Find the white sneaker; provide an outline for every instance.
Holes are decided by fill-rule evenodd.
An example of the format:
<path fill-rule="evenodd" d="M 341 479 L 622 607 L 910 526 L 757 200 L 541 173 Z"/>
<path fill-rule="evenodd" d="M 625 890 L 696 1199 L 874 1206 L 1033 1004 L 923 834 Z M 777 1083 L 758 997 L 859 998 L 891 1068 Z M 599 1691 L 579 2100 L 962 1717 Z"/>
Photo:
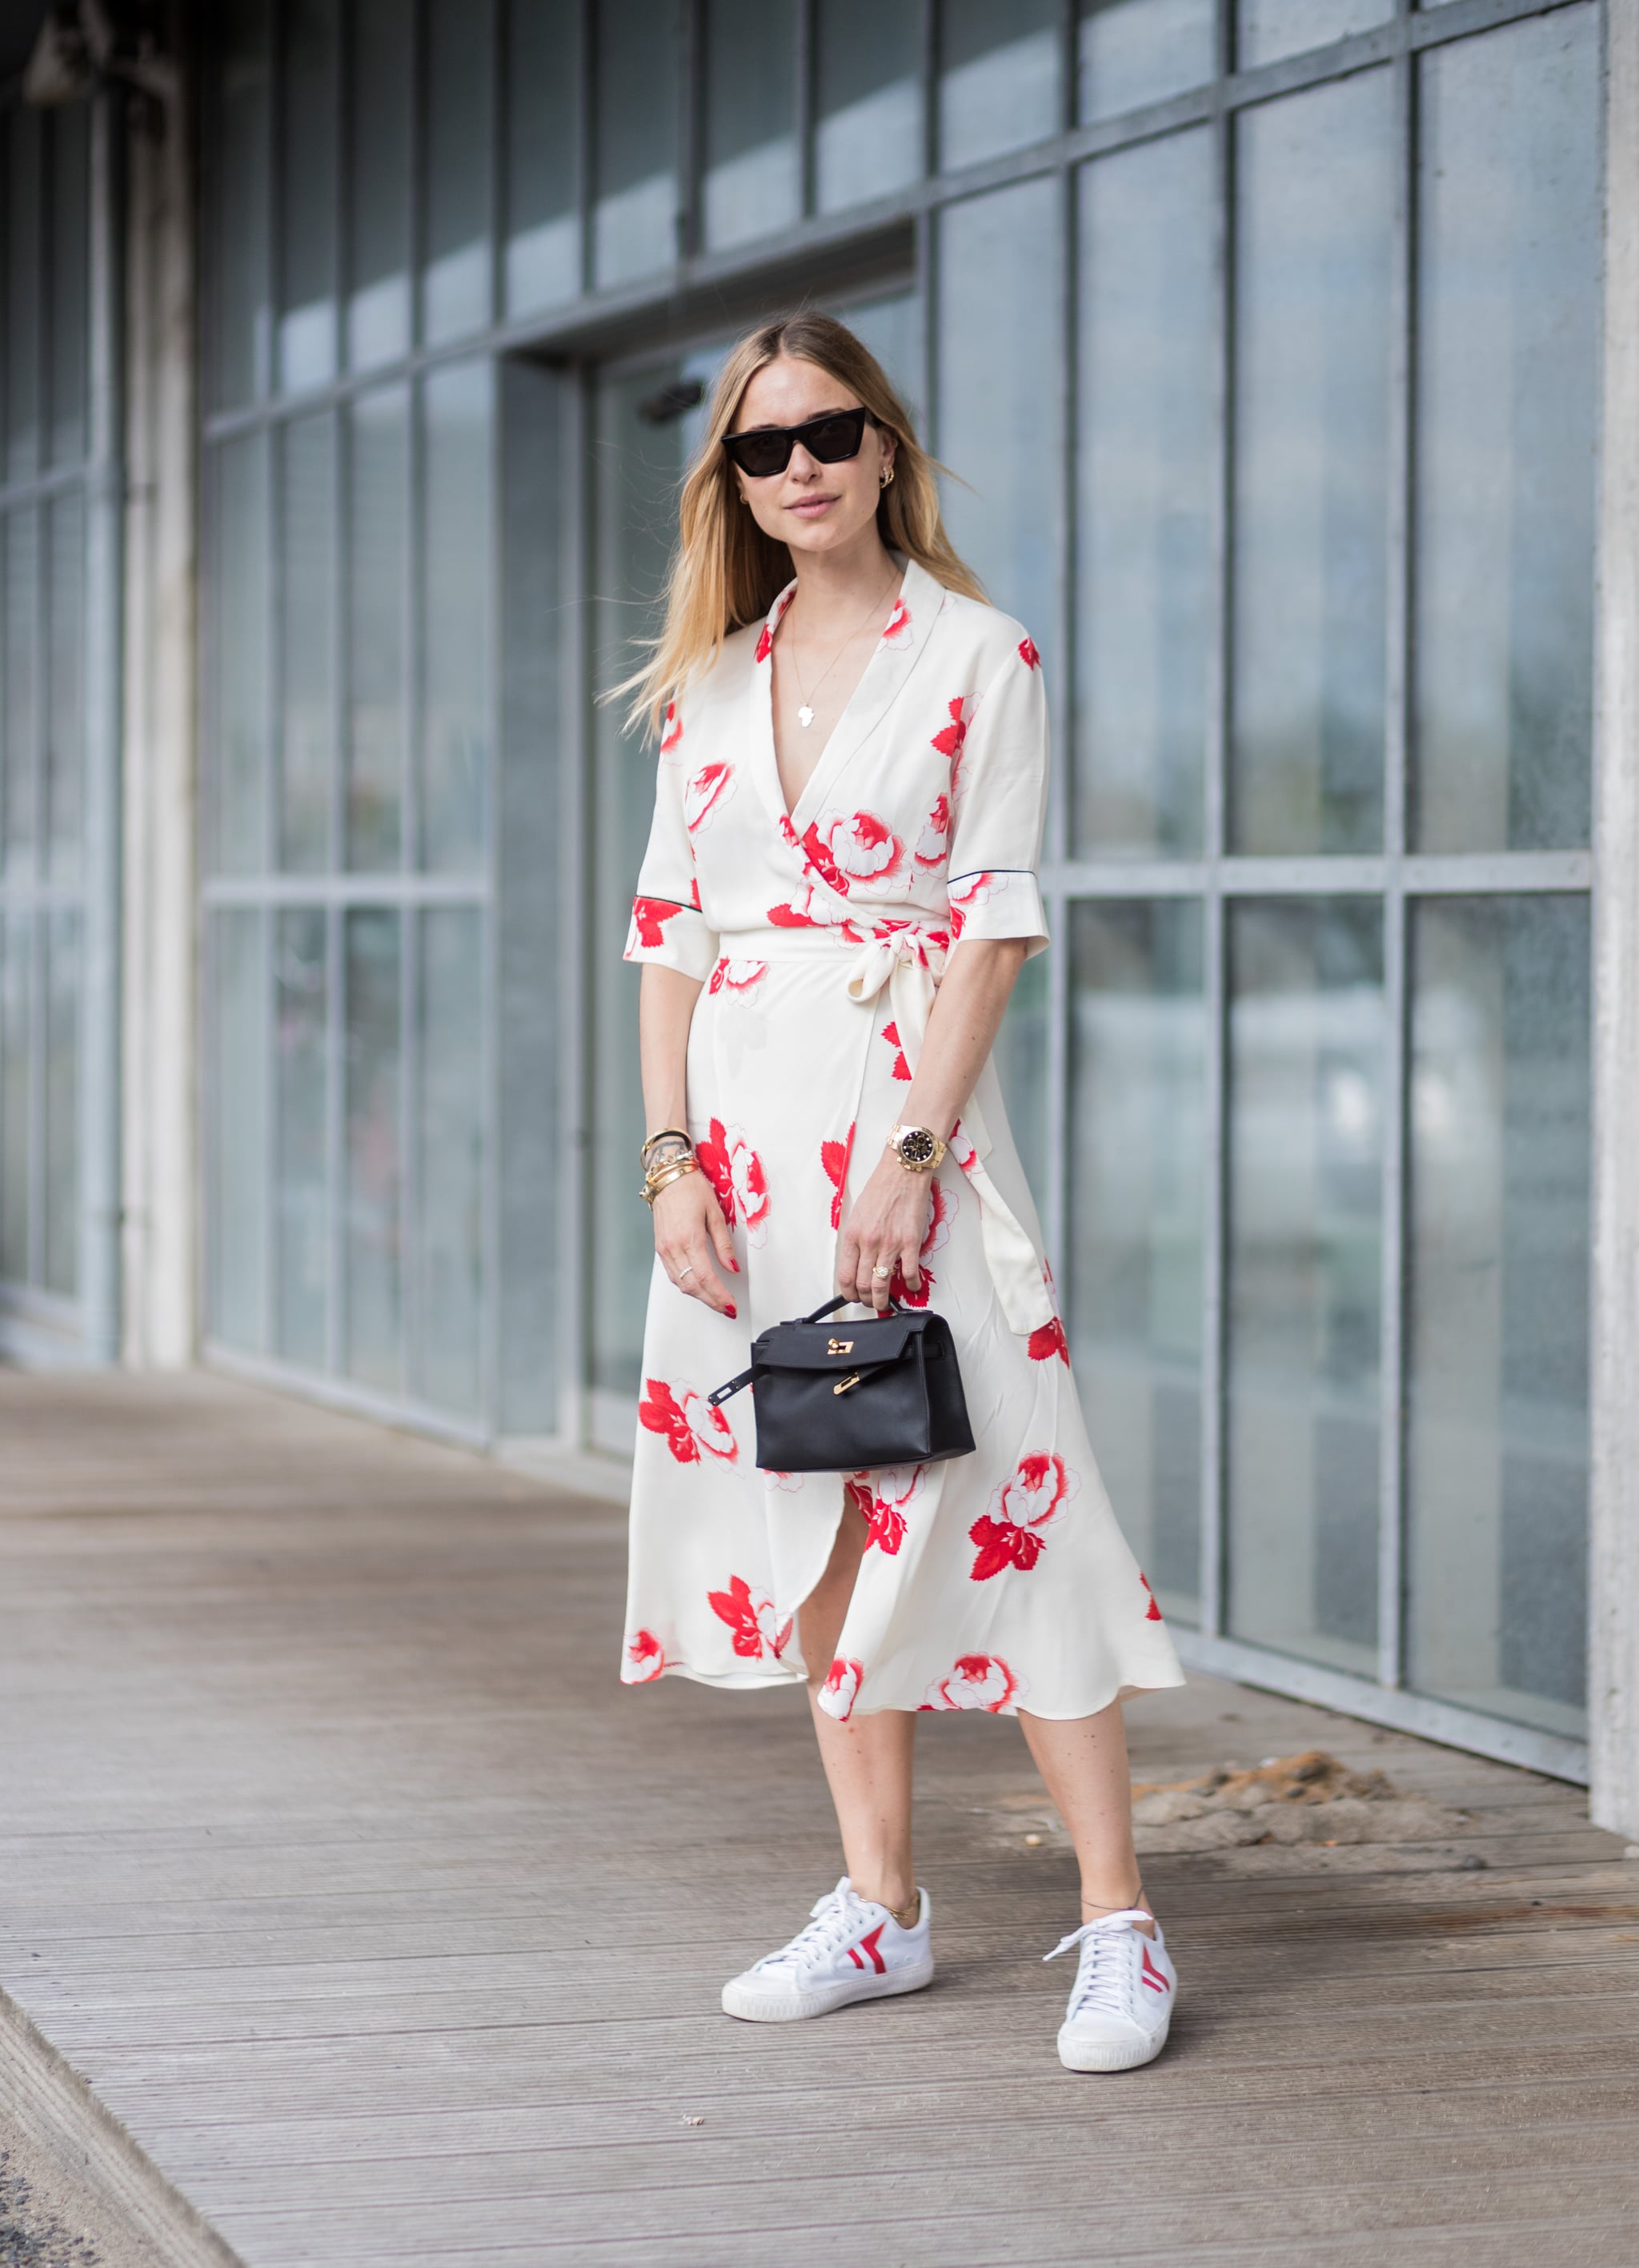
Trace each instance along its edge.
<path fill-rule="evenodd" d="M 919 1890 L 918 1920 L 909 1928 L 900 1927 L 885 1906 L 859 1897 L 846 1875 L 812 1907 L 811 1923 L 784 1948 L 761 1960 L 724 1986 L 721 2005 L 725 2014 L 752 2021 L 783 2021 L 820 2014 L 855 2001 L 913 1992 L 930 1984 L 935 1971 L 930 1946 L 930 1901 L 925 1889 Z"/>
<path fill-rule="evenodd" d="M 1138 1926 L 1153 1918 L 1137 1908 L 1110 1912 L 1071 1933 L 1044 1959 L 1051 1960 L 1077 1945 L 1080 1948 L 1077 1973 L 1056 2043 L 1064 2067 L 1077 2071 L 1116 2071 L 1143 2066 L 1158 2056 L 1166 2041 L 1179 1981 L 1158 1923 L 1152 1940 Z"/>

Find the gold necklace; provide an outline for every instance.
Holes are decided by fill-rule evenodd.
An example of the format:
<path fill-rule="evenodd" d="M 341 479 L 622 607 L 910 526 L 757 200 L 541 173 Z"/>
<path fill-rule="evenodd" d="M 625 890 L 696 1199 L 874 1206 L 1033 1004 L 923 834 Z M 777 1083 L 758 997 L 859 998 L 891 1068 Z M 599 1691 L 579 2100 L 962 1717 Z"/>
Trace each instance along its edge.
<path fill-rule="evenodd" d="M 866 627 L 891 593 L 891 589 L 873 602 L 861 622 L 846 637 L 814 688 L 816 695 L 856 636 Z M 793 673 L 797 679 L 800 700 L 797 713 L 799 725 L 805 729 L 812 725 L 816 712 L 804 688 L 793 638 L 790 650 Z"/>

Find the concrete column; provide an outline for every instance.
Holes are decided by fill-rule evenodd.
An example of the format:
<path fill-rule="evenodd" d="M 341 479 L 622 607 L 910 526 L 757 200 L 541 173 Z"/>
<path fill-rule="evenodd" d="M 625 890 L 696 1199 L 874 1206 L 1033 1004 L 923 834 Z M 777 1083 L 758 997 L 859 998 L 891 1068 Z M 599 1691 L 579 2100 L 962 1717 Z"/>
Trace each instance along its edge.
<path fill-rule="evenodd" d="M 1597 688 L 1595 954 L 1594 1358 L 1590 1676 L 1591 1813 L 1598 1824 L 1639 1837 L 1639 0 L 1608 0 L 1604 395 Z"/>
<path fill-rule="evenodd" d="M 126 566 L 123 992 L 123 1359 L 135 1367 L 180 1366 L 192 1360 L 197 1339 L 200 1166 L 196 1101 L 197 933 L 196 316 L 192 133 L 185 76 L 173 98 L 149 103 L 132 128 L 129 175 L 128 335 L 128 490 Z"/>

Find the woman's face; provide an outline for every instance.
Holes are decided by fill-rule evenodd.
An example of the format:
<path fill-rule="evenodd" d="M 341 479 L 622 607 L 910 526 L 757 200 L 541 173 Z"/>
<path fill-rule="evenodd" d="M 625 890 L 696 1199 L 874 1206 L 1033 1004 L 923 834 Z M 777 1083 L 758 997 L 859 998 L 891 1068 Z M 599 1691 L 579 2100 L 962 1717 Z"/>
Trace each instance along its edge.
<path fill-rule="evenodd" d="M 854 458 L 828 465 L 817 460 L 798 441 L 783 472 L 759 480 L 733 467 L 733 478 L 761 528 L 796 553 L 839 552 L 856 542 L 873 522 L 882 485 L 882 473 L 893 459 L 893 439 L 868 420 L 859 452 Z M 783 355 L 762 367 L 749 381 L 731 430 L 739 431 L 764 426 L 796 426 L 821 415 L 859 406 L 858 396 L 812 362 Z"/>

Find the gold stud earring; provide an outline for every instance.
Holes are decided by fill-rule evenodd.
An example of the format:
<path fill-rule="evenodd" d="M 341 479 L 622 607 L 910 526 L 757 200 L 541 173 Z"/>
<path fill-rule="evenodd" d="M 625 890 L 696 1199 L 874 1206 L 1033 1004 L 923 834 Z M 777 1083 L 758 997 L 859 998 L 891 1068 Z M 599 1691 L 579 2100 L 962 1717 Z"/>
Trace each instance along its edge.
<path fill-rule="evenodd" d="M 894 477 L 893 467 L 891 462 L 882 471 L 879 481 L 879 486 L 884 490 L 892 483 Z"/>

